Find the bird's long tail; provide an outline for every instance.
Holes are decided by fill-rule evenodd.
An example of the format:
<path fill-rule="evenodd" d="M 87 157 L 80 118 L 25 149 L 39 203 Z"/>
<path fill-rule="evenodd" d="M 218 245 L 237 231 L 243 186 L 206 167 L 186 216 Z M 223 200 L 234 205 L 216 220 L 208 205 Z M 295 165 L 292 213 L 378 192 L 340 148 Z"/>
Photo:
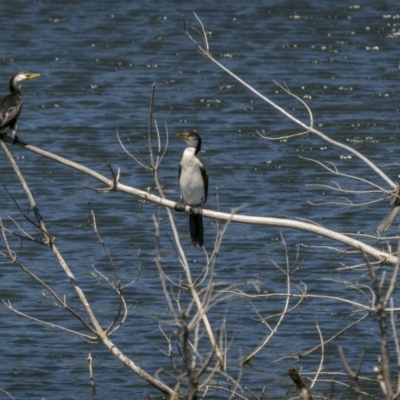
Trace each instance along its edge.
<path fill-rule="evenodd" d="M 379 232 L 383 232 L 387 230 L 390 226 L 398 213 L 400 210 L 400 206 L 394 206 L 392 209 L 381 222 L 377 229 Z"/>
<path fill-rule="evenodd" d="M 201 247 L 203 247 L 204 241 L 204 235 L 203 220 L 201 215 L 196 215 L 190 214 L 189 218 L 190 230 L 191 239 L 194 246 L 195 248 L 197 243 Z"/>

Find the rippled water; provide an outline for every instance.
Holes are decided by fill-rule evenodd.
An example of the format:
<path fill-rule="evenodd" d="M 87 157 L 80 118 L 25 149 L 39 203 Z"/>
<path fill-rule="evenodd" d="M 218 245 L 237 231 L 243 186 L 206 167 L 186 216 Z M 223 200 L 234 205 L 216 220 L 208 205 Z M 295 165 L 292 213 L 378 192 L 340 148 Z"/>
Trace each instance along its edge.
<path fill-rule="evenodd" d="M 243 214 L 309 219 L 337 231 L 372 233 L 389 208 L 389 201 L 356 208 L 329 205 L 313 207 L 310 203 L 342 201 L 339 194 L 310 184 L 330 184 L 336 177 L 299 156 L 333 162 L 347 173 L 363 176 L 387 188 L 361 161 L 313 136 L 273 142 L 258 137 L 257 130 L 274 137 L 300 131 L 297 127 L 199 54 L 183 32 L 182 15 L 186 17 L 188 26 L 198 26 L 191 12 L 195 11 L 208 29 L 212 54 L 222 63 L 307 124 L 309 119 L 303 108 L 273 83 L 285 84 L 312 108 L 315 126 L 329 136 L 358 149 L 378 165 L 396 163 L 400 149 L 398 137 L 399 7 L 376 2 L 367 6 L 326 1 L 275 1 L 187 4 L 179 1 L 142 3 L 135 1 L 29 1 L 1 2 L 0 91 L 6 95 L 10 76 L 19 69 L 43 73 L 40 79 L 23 84 L 24 109 L 19 122 L 19 136 L 23 140 L 77 162 L 109 176 L 108 163 L 121 170 L 121 183 L 155 192 L 151 173 L 145 172 L 122 151 L 115 132 L 145 153 L 150 87 L 156 81 L 155 116 L 161 129 L 167 123 L 171 141 L 159 174 L 168 198 L 178 200 L 177 168 L 184 145 L 174 135 L 184 129 L 196 129 L 203 137 L 202 159 L 206 163 L 210 178 L 209 209 L 217 209 L 216 188 L 220 210 L 228 212 L 238 206 Z M 66 260 L 86 290 L 89 300 L 106 326 L 113 316 L 117 302 L 90 274 L 92 264 L 111 277 L 114 271 L 90 227 L 90 204 L 96 215 L 99 229 L 125 283 L 138 275 L 140 249 L 140 279 L 124 294 L 131 308 L 127 323 L 112 337 L 116 344 L 150 373 L 171 366 L 160 350 L 168 350 L 157 325 L 167 313 L 154 260 L 155 244 L 152 215 L 161 212 L 163 218 L 160 242 L 164 269 L 174 281 L 183 274 L 169 240 L 171 235 L 165 214 L 154 205 L 120 193 L 96 193 L 83 186 L 98 187 L 98 183 L 86 176 L 15 146 L 10 148 L 34 194 L 42 215 Z M 17 398 L 91 398 L 86 357 L 91 351 L 99 398 L 145 398 L 146 393 L 159 394 L 121 365 L 107 350 L 66 333 L 24 319 L 1 307 L 0 386 Z M 338 269 L 343 264 L 361 263 L 358 257 L 340 257 L 337 253 L 311 247 L 327 242 L 297 231 L 231 224 L 222 246 L 216 269 L 218 288 L 257 278 L 262 294 L 286 291 L 286 277 L 274 263 L 286 270 L 281 234 L 288 245 L 291 267 L 301 266 L 292 276 L 293 283 L 313 294 L 341 296 L 360 301 L 361 295 L 337 281 L 369 283 L 369 278 L 358 271 Z M 289 358 L 273 364 L 274 360 L 302 352 L 319 344 L 316 321 L 323 327 L 324 340 L 359 317 L 351 307 L 309 299 L 299 310 L 288 315 L 270 344 L 243 371 L 242 384 L 259 393 L 266 384 L 268 398 L 283 398 L 292 385 L 287 376 L 287 368 L 293 366 L 307 373 L 314 373 L 320 360 L 320 352 L 296 361 Z M 230 372 L 237 377 L 239 360 L 248 353 L 269 333 L 263 323 L 250 321 L 282 311 L 284 299 L 233 300 L 217 305 L 210 316 L 216 328 L 226 316 L 228 340 L 234 339 L 229 358 Z M 78 323 L 41 296 L 42 289 L 13 265 L 3 264 L 0 273 L 0 298 L 11 300 L 15 307 L 38 318 L 80 330 Z M 350 361 L 355 366 L 363 347 L 368 347 L 363 373 L 369 377 L 378 353 L 376 318 L 372 317 L 325 347 L 325 372 L 342 370 L 336 347 L 343 346 Z M 75 304 L 73 289 L 52 256 L 41 247 L 24 241 L 21 260 Z M 194 273 L 197 277 L 205 264 L 201 251 L 191 248 L 187 230 L 187 216 L 179 213 L 175 218 Z M 1 180 L 25 212 L 28 203 L 5 157 L 0 157 Z M 5 189 L 0 190 L 2 219 L 10 216 L 24 223 Z M 211 250 L 216 231 L 214 222 L 205 220 L 206 246 Z M 339 179 L 348 189 L 366 189 L 361 183 Z M 384 169 L 394 181 L 398 176 L 398 166 Z M 381 196 L 364 195 L 352 200 L 371 201 Z M 299 261 L 294 265 L 298 244 L 308 245 L 300 248 Z M 257 294 L 253 287 L 244 285 L 242 289 L 251 294 Z M 162 373 L 160 377 L 170 384 L 174 379 Z"/>

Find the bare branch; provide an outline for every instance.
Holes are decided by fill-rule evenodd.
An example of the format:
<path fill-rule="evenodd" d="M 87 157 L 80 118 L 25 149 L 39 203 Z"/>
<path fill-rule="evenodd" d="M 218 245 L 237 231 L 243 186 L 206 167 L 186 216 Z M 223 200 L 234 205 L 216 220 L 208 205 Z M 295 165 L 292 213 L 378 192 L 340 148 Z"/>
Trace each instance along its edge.
<path fill-rule="evenodd" d="M 165 394 L 172 395 L 176 394 L 174 390 L 152 376 L 138 366 L 121 352 L 117 346 L 109 339 L 106 332 L 101 326 L 94 314 L 84 293 L 75 277 L 59 251 L 53 240 L 49 240 L 50 236 L 47 231 L 46 227 L 41 217 L 32 195 L 17 165 L 14 161 L 3 141 L 0 144 L 10 161 L 26 192 L 29 202 L 35 213 L 40 225 L 40 228 L 49 246 L 61 267 L 70 280 L 93 326 L 90 328 L 109 350 L 124 364 L 149 383 Z M 86 168 L 57 156 L 52 155 L 50 156 L 62 163 L 66 162 L 78 167 L 83 172 L 93 174 L 93 172 Z M 94 173 L 95 176 L 100 177 L 102 181 L 111 187 L 114 182 L 109 180 L 105 180 L 100 174 Z M 18 142 L 16 143 L 24 147 L 30 146 L 24 143 Z M 73 310 L 66 308 L 71 312 Z M 121 184 L 117 183 L 118 187 Z"/>
<path fill-rule="evenodd" d="M 366 253 L 372 256 L 381 262 L 394 265 L 397 263 L 397 257 L 382 251 L 357 240 L 352 239 L 345 235 L 332 231 L 328 229 L 292 220 L 286 219 L 267 217 L 250 216 L 217 212 L 204 209 L 202 213 L 203 217 L 222 220 L 249 224 L 284 227 L 306 231 L 318 235 L 343 243 Z M 80 171 L 98 180 L 109 187 L 113 187 L 113 181 L 94 171 L 81 165 L 58 156 L 30 145 L 23 143 L 19 144 L 26 149 Z M 163 195 L 159 197 L 147 192 L 131 187 L 122 184 L 118 182 L 115 190 L 126 193 L 171 209 L 175 207 L 176 202 L 165 199 Z M 190 207 L 186 205 L 185 211 L 190 214 Z"/>
<path fill-rule="evenodd" d="M 299 120 L 267 97 L 263 95 L 250 85 L 240 78 L 230 70 L 214 58 L 210 52 L 206 31 L 199 17 L 195 14 L 196 19 L 199 21 L 201 28 L 199 32 L 197 29 L 197 32 L 206 44 L 205 48 L 200 46 L 191 35 L 189 31 L 186 27 L 186 22 L 184 25 L 185 33 L 196 46 L 201 55 L 205 56 L 224 71 L 256 95 L 281 113 L 296 124 L 303 128 L 307 132 L 317 135 L 324 140 L 353 154 L 363 161 L 365 163 L 376 173 L 394 189 L 396 189 L 396 185 L 387 175 L 365 156 L 349 146 L 331 139 L 316 129 L 312 126 L 307 125 Z"/>
<path fill-rule="evenodd" d="M 359 379 L 359 374 L 361 370 L 361 367 L 364 355 L 364 350 L 362 353 L 360 358 L 358 367 L 357 367 L 356 371 L 353 371 L 348 364 L 343 351 L 342 347 L 339 347 L 338 351 L 343 365 L 352 380 L 354 393 L 356 394 L 357 398 L 357 400 L 362 400 L 361 391 L 358 381 Z"/>
<path fill-rule="evenodd" d="M 92 359 L 91 353 L 89 353 L 87 358 L 89 366 L 89 370 L 90 382 L 92 389 L 93 396 L 94 395 L 96 395 L 96 389 L 93 376 Z"/>
<path fill-rule="evenodd" d="M 20 311 L 19 311 L 13 307 L 10 301 L 7 301 L 3 300 L 4 305 L 10 310 L 14 312 L 16 314 L 44 325 L 48 326 L 69 332 L 79 336 L 82 338 L 92 342 L 96 341 L 97 337 L 98 336 L 90 336 L 77 331 L 66 328 L 60 325 L 55 324 L 39 319 L 27 314 Z"/>

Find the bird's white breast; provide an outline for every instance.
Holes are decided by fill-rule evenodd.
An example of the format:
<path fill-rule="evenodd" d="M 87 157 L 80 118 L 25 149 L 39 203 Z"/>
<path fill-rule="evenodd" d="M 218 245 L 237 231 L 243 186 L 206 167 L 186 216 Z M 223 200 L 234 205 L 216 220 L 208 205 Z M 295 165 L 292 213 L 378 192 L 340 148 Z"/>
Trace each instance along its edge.
<path fill-rule="evenodd" d="M 195 148 L 187 148 L 184 152 L 182 158 L 180 165 L 181 165 L 181 173 L 179 183 L 183 200 L 187 205 L 194 206 L 203 205 L 204 201 L 205 193 L 203 178 L 201 172 L 201 168 L 203 167 L 203 163 L 195 156 Z"/>

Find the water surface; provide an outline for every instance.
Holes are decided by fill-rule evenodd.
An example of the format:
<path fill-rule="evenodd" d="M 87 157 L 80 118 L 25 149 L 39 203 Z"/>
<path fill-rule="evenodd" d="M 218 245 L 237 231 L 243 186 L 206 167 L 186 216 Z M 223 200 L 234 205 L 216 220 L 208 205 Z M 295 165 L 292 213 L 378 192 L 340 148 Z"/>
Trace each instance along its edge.
<path fill-rule="evenodd" d="M 207 28 L 212 54 L 222 63 L 306 124 L 309 116 L 297 101 L 282 92 L 273 81 L 285 84 L 312 108 L 315 126 L 329 136 L 366 154 L 377 166 L 397 162 L 400 149 L 398 137 L 399 7 L 376 3 L 361 6 L 327 1 L 275 1 L 187 4 L 178 1 L 162 2 L 48 1 L 34 2 L 22 1 L 1 3 L 2 38 L 0 42 L 1 92 L 7 94 L 9 77 L 19 69 L 43 73 L 40 79 L 23 84 L 24 109 L 19 122 L 19 136 L 26 141 L 110 176 L 107 163 L 121 170 L 121 182 L 156 194 L 152 177 L 123 152 L 116 137 L 116 129 L 127 146 L 129 140 L 145 154 L 147 143 L 148 107 L 152 85 L 156 81 L 155 116 L 162 132 L 167 123 L 171 144 L 159 172 L 167 198 L 178 200 L 177 169 L 184 145 L 175 134 L 185 129 L 196 129 L 203 137 L 202 157 L 211 179 L 207 208 L 218 208 L 226 212 L 239 207 L 242 214 L 311 220 L 336 231 L 371 234 L 390 207 L 389 202 L 353 207 L 309 204 L 344 201 L 340 194 L 309 184 L 339 182 L 348 189 L 363 190 L 370 188 L 357 181 L 336 178 L 304 157 L 333 163 L 344 172 L 369 179 L 389 190 L 388 186 L 357 158 L 313 136 L 273 142 L 258 137 L 257 130 L 274 137 L 299 132 L 299 128 L 199 54 L 183 32 L 182 14 L 190 27 L 198 25 L 192 13 L 196 11 Z M 96 213 L 98 227 L 124 282 L 134 279 L 141 268 L 139 281 L 127 289 L 124 297 L 131 308 L 128 319 L 112 340 L 150 374 L 163 367 L 160 377 L 173 385 L 170 362 L 161 351 L 168 349 L 158 323 L 168 315 L 155 263 L 154 213 L 162 216 L 160 244 L 163 266 L 171 279 L 178 281 L 183 273 L 170 240 L 171 234 L 164 210 L 121 193 L 100 193 L 84 188 L 100 186 L 92 178 L 14 146 L 11 150 L 28 183 L 50 231 L 73 272 L 87 292 L 89 301 L 105 326 L 115 314 L 118 298 L 98 284 L 91 274 L 92 265 L 112 277 L 114 270 L 91 228 L 90 206 Z M 80 399 L 91 397 L 86 358 L 92 352 L 98 398 L 142 398 L 159 394 L 120 364 L 101 344 L 89 344 L 75 336 L 22 318 L 1 307 L 0 387 L 18 398 Z M 217 263 L 215 279 L 219 289 L 257 278 L 261 293 L 286 292 L 285 262 L 282 235 L 287 243 L 290 265 L 295 294 L 307 287 L 308 293 L 343 297 L 362 302 L 365 296 L 342 282 L 370 284 L 364 271 L 339 268 L 362 262 L 361 258 L 314 246 L 340 246 L 298 231 L 230 224 Z M 271 342 L 242 372 L 242 384 L 258 394 L 266 384 L 268 398 L 283 398 L 292 387 L 286 368 L 293 367 L 313 375 L 322 356 L 319 351 L 298 361 L 289 358 L 317 345 L 320 340 L 316 326 L 317 320 L 325 340 L 361 316 L 350 305 L 310 299 L 287 316 Z M 239 363 L 270 331 L 259 320 L 283 311 L 284 298 L 234 299 L 217 304 L 209 316 L 216 330 L 227 319 L 227 339 L 232 342 L 228 357 L 229 373 L 239 375 Z M 42 288 L 11 264 L 2 264 L 0 294 L 22 312 L 74 329 L 82 329 L 77 322 L 42 296 Z M 330 380 L 329 372 L 343 370 L 337 354 L 338 345 L 344 347 L 350 363 L 355 366 L 363 348 L 368 347 L 363 374 L 371 377 L 379 350 L 375 317 L 371 317 L 325 347 L 324 379 Z M 78 307 L 72 287 L 51 254 L 41 246 L 24 241 L 21 261 Z M 175 218 L 194 276 L 199 275 L 205 262 L 202 252 L 190 246 L 186 215 L 177 214 Z M 0 162 L 2 183 L 26 212 L 28 208 L 24 193 L 4 156 Z M 13 217 L 23 225 L 23 218 L 3 188 L 1 218 Z M 210 252 L 216 236 L 215 222 L 206 219 L 206 246 Z M 351 200 L 365 203 L 383 196 L 363 194 Z M 394 181 L 398 176 L 398 166 L 384 169 Z M 241 289 L 249 294 L 257 294 L 253 286 L 244 284 Z M 321 382 L 314 390 L 330 389 L 330 384 Z M 267 321 L 273 327 L 277 316 Z"/>

